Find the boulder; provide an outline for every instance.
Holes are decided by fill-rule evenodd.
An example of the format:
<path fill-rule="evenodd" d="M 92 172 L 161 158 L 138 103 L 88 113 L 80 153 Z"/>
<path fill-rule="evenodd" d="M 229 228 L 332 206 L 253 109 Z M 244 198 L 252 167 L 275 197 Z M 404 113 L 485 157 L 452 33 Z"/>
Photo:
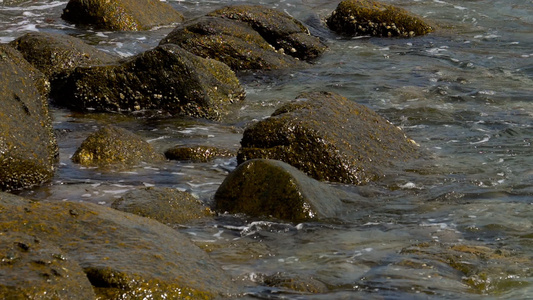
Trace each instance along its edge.
<path fill-rule="evenodd" d="M 28 33 L 11 42 L 10 45 L 22 53 L 25 59 L 50 79 L 62 73 L 80 66 L 86 66 L 99 65 L 114 62 L 118 60 L 118 58 L 87 44 L 80 39 L 64 34 L 37 32 Z"/>
<path fill-rule="evenodd" d="M 418 148 L 415 142 L 406 137 L 402 130 L 365 106 L 356 103 L 334 93 L 313 92 L 301 94 L 296 100 L 280 107 L 268 118 L 251 125 L 244 132 L 237 159 L 239 163 L 256 158 L 275 159 L 283 161 L 303 171 L 317 180 L 355 184 L 363 184 L 384 177 L 384 169 L 419 156 Z"/>
<path fill-rule="evenodd" d="M 274 160 L 254 159 L 241 164 L 227 176 L 215 194 L 215 207 L 219 212 L 242 213 L 252 217 L 269 217 L 294 222 L 313 220 L 335 219 L 344 209 L 343 203 L 344 199 L 350 199 L 354 196 L 310 178 L 302 172 L 283 162 Z"/>
<path fill-rule="evenodd" d="M 190 23 L 179 26 L 160 42 L 163 44 L 172 43 L 200 56 L 219 60 L 227 64 L 234 70 L 260 69 L 267 70 L 306 66 L 299 60 L 311 60 L 321 55 L 327 48 L 318 38 L 310 35 L 306 27 L 297 20 L 282 12 L 257 5 L 240 5 L 225 8 L 211 12 L 206 16 Z"/>
<path fill-rule="evenodd" d="M 91 25 L 99 29 L 118 31 L 134 31 L 147 30 L 156 26 L 167 25 L 182 22 L 184 18 L 181 13 L 175 10 L 169 5 L 158 0 L 70 0 L 65 8 L 61 17 L 65 20 L 80 25 Z"/>
<path fill-rule="evenodd" d="M 433 28 L 420 17 L 416 16 L 401 8 L 379 2 L 372 0 L 344 0 L 338 6 L 332 14 L 327 18 L 326 23 L 330 29 L 340 34 L 347 36 L 366 36 L 389 37 L 410 37 L 424 35 L 433 31 Z"/>
<path fill-rule="evenodd" d="M 211 210 L 194 197 L 189 193 L 181 191 L 175 189 L 165 188 L 148 187 L 142 189 L 131 191 L 127 193 L 112 203 L 111 207 L 118 210 L 153 219 L 165 224 L 175 225 L 178 224 L 186 224 L 196 220 L 208 217 L 212 215 Z"/>
<path fill-rule="evenodd" d="M 6 45 L 0 45 L 0 77 L 2 81 L 0 88 L 0 100 L 2 104 L 0 108 L 0 190 L 12 190 L 29 187 L 40 184 L 51 179 L 55 171 L 58 160 L 58 148 L 49 114 L 47 101 L 48 83 L 43 74 L 28 63 L 17 51 Z"/>
<path fill-rule="evenodd" d="M 202 58 L 190 53 L 175 45 L 168 45 L 160 46 L 127 59 L 120 63 L 91 67 L 77 67 L 66 80 L 60 90 L 52 90 L 52 95 L 58 104 L 81 110 L 114 111 L 136 111 L 148 109 L 161 111 L 176 115 L 185 115 L 216 120 L 227 113 L 228 105 L 244 98 L 244 90 L 232 70 L 224 64 L 214 60 Z"/>
<path fill-rule="evenodd" d="M 112 166 L 129 166 L 137 164 L 141 162 L 155 162 L 164 160 L 163 155 L 156 153 L 151 145 L 139 136 L 125 129 L 108 125 L 89 135 L 82 143 L 72 157 L 73 161 L 84 166 L 97 166 L 101 167 Z"/>
<path fill-rule="evenodd" d="M 237 156 L 235 152 L 229 150 L 216 147 L 206 146 L 175 146 L 165 151 L 165 155 L 167 159 L 172 160 L 177 160 L 199 162 L 208 162 L 213 160 L 216 158 L 225 158 Z"/>
<path fill-rule="evenodd" d="M 156 221 L 90 203 L 72 202 L 34 202 L 15 196 L 0 192 L 0 224 L 3 233 L 20 234 L 35 237 L 56 246 L 60 251 L 55 259 L 65 258 L 77 263 L 83 270 L 93 287 L 98 299 L 184 299 L 213 299 L 238 292 L 238 288 L 228 275 L 203 251 L 193 244 L 187 237 L 173 229 Z M 12 269 L 11 276 L 22 276 L 25 271 L 20 269 Z M 59 274 L 65 274 L 66 270 L 58 270 Z M 49 267 L 55 267 L 53 262 Z M 28 297 L 34 300 L 38 297 Z M 82 296 L 77 298 L 89 299 Z"/>
<path fill-rule="evenodd" d="M 40 238 L 20 233 L 7 231 L 0 234 L 0 255 L 1 259 L 0 270 L 0 299 L 95 299 L 95 295 L 91 284 L 80 265 L 56 245 Z"/>

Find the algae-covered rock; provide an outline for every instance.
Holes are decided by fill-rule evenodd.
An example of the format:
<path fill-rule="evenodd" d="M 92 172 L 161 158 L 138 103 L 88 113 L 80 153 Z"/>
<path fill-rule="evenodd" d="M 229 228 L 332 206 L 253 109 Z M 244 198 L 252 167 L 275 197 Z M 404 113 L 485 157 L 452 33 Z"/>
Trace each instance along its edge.
<path fill-rule="evenodd" d="M 64 34 L 37 32 L 28 33 L 10 43 L 14 48 L 21 52 L 25 59 L 50 79 L 59 74 L 79 66 L 87 66 L 104 64 L 116 61 L 118 58 L 105 52 L 101 51 L 77 38 Z"/>
<path fill-rule="evenodd" d="M 147 30 L 156 26 L 167 25 L 182 22 L 183 18 L 182 14 L 175 10 L 169 5 L 158 0 L 70 0 L 65 8 L 61 17 L 65 20 L 75 24 L 86 25 L 92 25 L 99 29 L 119 31 L 134 31 Z"/>
<path fill-rule="evenodd" d="M 256 159 L 248 161 L 240 165 L 228 175 L 215 194 L 215 206 L 218 211 L 233 213 L 243 213 L 253 217 L 269 216 L 279 219 L 296 222 L 308 220 L 334 218 L 343 210 L 342 201 L 349 197 L 345 192 L 332 188 L 309 177 L 302 172 L 284 162 L 273 160 Z"/>
<path fill-rule="evenodd" d="M 239 163 L 256 158 L 277 159 L 292 165 L 318 180 L 356 184 L 363 184 L 382 177 L 384 173 L 383 169 L 390 167 L 397 163 L 418 157 L 419 153 L 418 148 L 414 142 L 406 137 L 402 130 L 398 128 L 365 106 L 356 103 L 334 93 L 313 92 L 301 94 L 296 100 L 277 109 L 271 116 L 248 127 L 244 132 L 238 156 Z"/>
<path fill-rule="evenodd" d="M 90 203 L 72 202 L 34 202 L 1 192 L 0 197 L 0 231 L 33 236 L 56 245 L 66 257 L 78 263 L 87 275 L 99 299 L 211 299 L 238 292 L 235 284 L 225 272 L 200 249 L 185 236 L 175 230 L 156 221 Z M 20 270 L 14 269 L 13 277 Z"/>
<path fill-rule="evenodd" d="M 109 125 L 93 133 L 87 137 L 73 155 L 72 160 L 76 163 L 86 166 L 98 166 L 102 167 L 114 165 L 115 166 L 129 166 L 143 162 L 156 162 L 164 159 L 163 155 L 156 153 L 151 145 L 139 136 L 125 129 Z"/>
<path fill-rule="evenodd" d="M 131 191 L 126 194 L 112 203 L 111 207 L 116 209 L 122 211 L 153 219 L 165 224 L 185 224 L 193 221 L 211 216 L 212 214 L 209 208 L 205 206 L 197 199 L 189 193 L 169 188 L 161 188 L 149 187 L 147 188 Z"/>
<path fill-rule="evenodd" d="M 216 147 L 206 146 L 175 146 L 165 151 L 165 155 L 167 159 L 172 160 L 180 160 L 198 162 L 207 162 L 212 160 L 216 158 L 223 158 L 232 157 L 236 155 L 236 153 L 229 150 Z"/>
<path fill-rule="evenodd" d="M 43 74 L 28 63 L 17 51 L 6 45 L 0 45 L 0 77 L 2 81 L 0 89 L 0 190 L 12 190 L 29 187 L 40 184 L 51 179 L 55 171 L 55 166 L 58 160 L 58 150 L 56 138 L 53 131 L 48 109 L 47 97 L 48 83 Z"/>
<path fill-rule="evenodd" d="M 433 31 L 432 27 L 419 17 L 410 13 L 404 9 L 372 0 L 344 0 L 338 6 L 331 16 L 327 18 L 326 23 L 330 29 L 343 35 L 350 36 L 368 35 L 382 37 L 410 37 L 424 35 Z"/>
<path fill-rule="evenodd" d="M 39 237 L 32 236 L 21 233 L 8 231 L 0 233 L 0 299 L 96 299 L 92 286 L 83 270 L 78 263 L 55 245 Z"/>
<path fill-rule="evenodd" d="M 290 293 L 295 291 L 301 293 L 313 294 L 314 293 L 326 293 L 328 290 L 327 286 L 323 283 L 311 277 L 305 276 L 296 276 L 284 273 L 279 272 L 274 274 L 266 276 L 262 279 L 263 283 L 269 286 L 273 287 L 277 287 L 289 290 Z"/>
<path fill-rule="evenodd" d="M 229 104 L 244 99 L 244 90 L 232 70 L 224 64 L 215 60 L 205 59 L 192 54 L 175 45 L 168 45 L 160 46 L 132 57 L 120 63 L 91 67 L 78 67 L 70 75 L 60 90 L 52 91 L 55 101 L 59 104 L 81 110 L 114 111 L 136 111 L 148 109 L 161 111 L 177 115 L 185 115 L 216 120 L 227 113 Z"/>

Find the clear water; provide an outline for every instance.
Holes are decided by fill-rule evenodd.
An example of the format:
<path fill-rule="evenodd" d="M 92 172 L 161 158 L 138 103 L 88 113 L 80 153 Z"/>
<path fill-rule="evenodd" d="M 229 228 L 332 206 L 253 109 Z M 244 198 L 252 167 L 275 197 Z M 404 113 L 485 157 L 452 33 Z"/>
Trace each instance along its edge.
<path fill-rule="evenodd" d="M 165 186 L 190 191 L 209 204 L 219 184 L 236 165 L 234 158 L 199 164 L 171 162 L 116 171 L 81 168 L 70 161 L 70 157 L 85 137 L 104 123 L 115 123 L 139 133 L 161 151 L 177 144 L 202 144 L 237 149 L 246 124 L 269 115 L 281 103 L 291 100 L 301 91 L 318 90 L 336 91 L 354 101 L 367 105 L 401 127 L 433 158 L 405 167 L 405 171 L 392 173 L 384 180 L 365 187 L 342 187 L 359 193 L 369 200 L 380 204 L 378 208 L 348 211 L 343 224 L 316 223 L 290 224 L 249 220 L 241 217 L 223 216 L 212 222 L 177 229 L 188 234 L 235 278 L 250 286 L 248 297 L 271 299 L 525 299 L 533 295 L 533 275 L 531 259 L 533 255 L 533 34 L 533 0 L 480 0 L 474 1 L 442 0 L 388 1 L 423 16 L 438 25 L 436 33 L 411 39 L 378 39 L 374 38 L 340 39 L 321 26 L 320 21 L 336 7 L 339 1 L 319 0 L 254 1 L 282 10 L 307 23 L 313 33 L 325 39 L 330 50 L 310 68 L 267 74 L 248 74 L 241 76 L 248 98 L 227 121 L 219 123 L 179 118 L 163 119 L 141 119 L 113 114 L 80 114 L 57 108 L 52 109 L 60 146 L 61 165 L 51 184 L 20 194 L 38 199 L 86 201 L 107 205 L 128 190 L 145 186 Z M 0 42 L 8 42 L 29 31 L 61 32 L 80 37 L 102 49 L 123 56 L 129 56 L 153 47 L 173 28 L 167 27 L 137 33 L 104 32 L 77 28 L 61 20 L 59 15 L 68 1 L 27 1 L 14 7 L 0 1 Z M 484 288 L 475 289 L 467 285 L 468 278 L 445 267 L 434 258 L 415 258 L 399 253 L 404 248 L 432 240 L 448 245 L 459 244 L 483 246 L 511 252 L 516 260 L 506 264 L 489 259 L 470 262 L 474 268 L 490 270 L 487 278 L 477 278 Z M 262 274 L 272 274 L 277 272 L 314 278 L 327 284 L 330 292 L 312 295 L 252 284 Z M 189 19 L 225 5 L 247 3 L 251 1 L 185 1 L 167 1 Z"/>

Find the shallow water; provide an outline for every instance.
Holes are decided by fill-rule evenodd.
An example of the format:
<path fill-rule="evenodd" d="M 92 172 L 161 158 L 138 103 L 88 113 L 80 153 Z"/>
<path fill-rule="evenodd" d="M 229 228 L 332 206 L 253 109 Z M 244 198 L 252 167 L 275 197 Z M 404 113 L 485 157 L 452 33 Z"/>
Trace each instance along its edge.
<path fill-rule="evenodd" d="M 70 161 L 71 156 L 87 135 L 106 123 L 115 123 L 140 134 L 161 151 L 177 144 L 202 144 L 237 149 L 246 124 L 268 116 L 281 103 L 294 99 L 300 92 L 312 90 L 335 91 L 354 101 L 367 105 L 401 127 L 429 153 L 432 158 L 405 167 L 405 171 L 391 173 L 382 181 L 363 187 L 340 186 L 381 204 L 379 208 L 358 210 L 357 204 L 344 215 L 345 223 L 317 223 L 289 224 L 252 220 L 237 216 L 221 216 L 216 221 L 177 229 L 188 234 L 235 278 L 249 284 L 249 297 L 272 299 L 471 299 L 484 298 L 524 299 L 533 294 L 533 273 L 530 262 L 533 255 L 533 156 L 533 6 L 532 0 L 466 1 L 417 0 L 385 1 L 401 6 L 434 22 L 440 29 L 428 36 L 409 39 L 383 39 L 371 38 L 341 39 L 322 27 L 319 21 L 333 11 L 339 1 L 317 0 L 266 0 L 259 3 L 282 10 L 305 22 L 313 33 L 323 38 L 331 49 L 308 69 L 262 74 L 243 74 L 241 78 L 247 92 L 247 99 L 228 120 L 220 123 L 182 118 L 145 119 L 115 114 L 81 114 L 58 108 L 51 109 L 60 147 L 60 167 L 52 183 L 20 194 L 37 199 L 85 201 L 107 205 L 128 190 L 145 186 L 165 186 L 190 191 L 209 204 L 218 186 L 236 165 L 235 159 L 222 159 L 209 163 L 166 162 L 156 165 L 142 165 L 126 170 L 106 170 L 81 168 Z M 74 27 L 59 18 L 67 1 L 27 1 L 17 6 L 6 6 L 0 0 L 0 42 L 8 42 L 29 31 L 62 32 L 80 37 L 102 49 L 123 56 L 129 56 L 154 47 L 172 28 L 158 28 L 147 32 L 127 33 L 104 32 Z M 502 267 L 500 261 L 488 259 L 470 262 L 474 268 L 489 270 L 486 278 L 479 277 L 477 288 L 468 285 L 468 278 L 435 259 L 405 255 L 400 250 L 420 243 L 433 241 L 447 245 L 458 244 L 484 246 L 512 253 L 517 260 Z M 253 284 L 261 275 L 277 273 L 312 277 L 326 284 L 330 292 L 314 295 L 304 294 Z M 228 4 L 240 4 L 248 1 L 184 1 L 168 1 L 189 19 Z"/>

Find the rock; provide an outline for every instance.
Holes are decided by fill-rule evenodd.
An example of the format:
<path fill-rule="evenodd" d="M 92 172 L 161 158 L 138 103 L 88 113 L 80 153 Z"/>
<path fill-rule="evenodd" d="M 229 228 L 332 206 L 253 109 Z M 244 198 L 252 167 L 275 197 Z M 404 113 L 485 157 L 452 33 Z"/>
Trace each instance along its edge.
<path fill-rule="evenodd" d="M 301 22 L 282 12 L 258 5 L 239 5 L 219 9 L 191 23 L 179 26 L 164 39 L 161 44 L 173 43 L 199 56 L 220 60 L 228 65 L 234 70 L 243 70 L 256 69 L 267 70 L 306 66 L 298 60 L 311 60 L 321 55 L 327 48 L 318 38 L 310 35 L 307 29 Z"/>
<path fill-rule="evenodd" d="M 215 147 L 205 146 L 176 146 L 167 150 L 165 153 L 166 158 L 170 160 L 178 160 L 198 162 L 207 162 L 217 158 L 233 157 L 236 156 L 236 153 L 232 151 Z"/>
<path fill-rule="evenodd" d="M 293 276 L 283 273 L 279 272 L 265 277 L 264 276 L 263 281 L 267 286 L 276 287 L 287 289 L 292 292 L 296 291 L 296 292 L 309 294 L 316 293 L 324 293 L 328 292 L 327 286 L 323 283 L 311 277 L 301 276 Z"/>
<path fill-rule="evenodd" d="M 301 94 L 296 100 L 277 109 L 271 116 L 248 127 L 244 132 L 237 159 L 239 163 L 256 158 L 275 159 L 283 161 L 298 168 L 317 180 L 355 184 L 364 184 L 384 176 L 384 169 L 399 163 L 419 156 L 418 146 L 406 137 L 403 131 L 365 106 L 356 103 L 334 93 L 314 92 Z"/>
<path fill-rule="evenodd" d="M 108 125 L 95 132 L 87 137 L 73 155 L 72 160 L 76 163 L 86 166 L 98 166 L 102 167 L 111 166 L 129 166 L 137 164 L 141 162 L 155 162 L 164 160 L 163 156 L 155 152 L 152 146 L 141 137 L 125 129 L 119 128 L 114 126 Z"/>
<path fill-rule="evenodd" d="M 78 67 L 68 77 L 61 90 L 51 91 L 58 104 L 81 110 L 114 111 L 135 111 L 148 109 L 164 111 L 172 114 L 185 115 L 216 120 L 226 113 L 229 104 L 244 99 L 244 90 L 232 70 L 227 66 L 217 61 L 198 57 L 175 45 L 164 45 L 129 58 L 121 63 L 92 67 Z"/>
<path fill-rule="evenodd" d="M 433 31 L 432 27 L 419 17 L 412 14 L 401 8 L 371 0 L 344 0 L 338 6 L 331 16 L 327 17 L 326 24 L 330 29 L 340 34 L 348 36 L 366 36 L 389 37 L 410 37 L 424 35 Z"/>
<path fill-rule="evenodd" d="M 347 193 L 330 187 L 325 184 L 310 178 L 302 172 L 283 162 L 274 160 L 254 159 L 240 165 L 228 175 L 215 194 L 215 206 L 218 211 L 233 213 L 243 213 L 253 217 L 271 216 L 278 219 L 295 222 L 321 219 L 336 218 L 343 209 L 343 198 L 350 198 Z"/>
<path fill-rule="evenodd" d="M 142 189 L 136 190 L 127 193 L 123 196 L 112 203 L 111 207 L 118 210 L 153 219 L 165 224 L 169 224 L 173 225 L 190 223 L 192 221 L 208 217 L 212 215 L 211 210 L 194 197 L 189 193 L 169 188 L 159 188 L 150 187 Z"/>
<path fill-rule="evenodd" d="M 184 18 L 181 13 L 175 10 L 169 5 L 157 0 L 115 0 L 111 1 L 107 0 L 70 0 L 65 8 L 61 17 L 65 20 L 80 25 L 92 25 L 99 29 L 118 31 L 134 31 L 147 30 L 156 26 L 167 25 L 182 22 Z"/>
<path fill-rule="evenodd" d="M 0 190 L 14 190 L 38 185 L 51 179 L 55 171 L 58 160 L 58 148 L 49 114 L 47 101 L 48 83 L 43 74 L 29 64 L 17 51 L 6 45 L 0 45 L 0 77 L 2 81 L 0 88 L 0 100 L 2 104 L 0 108 Z"/>
<path fill-rule="evenodd" d="M 28 33 L 11 42 L 10 45 L 22 53 L 25 59 L 42 72 L 46 76 L 51 79 L 61 73 L 75 68 L 79 66 L 86 66 L 99 65 L 114 62 L 119 59 L 115 56 L 99 50 L 92 46 L 87 44 L 80 39 L 64 34 L 37 32 L 32 33 Z"/>
<path fill-rule="evenodd" d="M 96 299 L 92 286 L 83 270 L 77 262 L 73 260 L 55 245 L 39 238 L 19 233 L 3 232 L 0 236 L 0 298 L 5 299 Z"/>
<path fill-rule="evenodd" d="M 67 259 L 77 262 L 82 268 L 93 286 L 98 299 L 184 299 L 212 299 L 235 293 L 239 290 L 227 274 L 203 251 L 193 244 L 187 237 L 173 229 L 156 221 L 90 203 L 72 202 L 32 202 L 25 199 L 0 192 L 0 223 L 4 232 L 34 236 L 51 243 L 60 249 Z M 13 269 L 12 277 L 18 275 L 19 269 Z"/>

